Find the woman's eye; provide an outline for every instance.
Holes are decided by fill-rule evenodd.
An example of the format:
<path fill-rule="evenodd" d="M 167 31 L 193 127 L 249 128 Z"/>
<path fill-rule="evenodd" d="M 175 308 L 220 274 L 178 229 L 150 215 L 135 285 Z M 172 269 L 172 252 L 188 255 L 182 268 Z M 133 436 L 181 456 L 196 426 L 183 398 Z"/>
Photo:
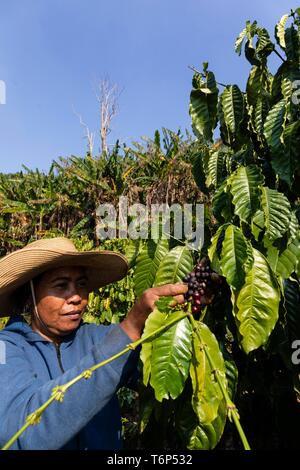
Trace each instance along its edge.
<path fill-rule="evenodd" d="M 59 288 L 65 288 L 68 286 L 64 283 L 60 283 L 62 284 L 58 284 L 54 287 Z"/>
<path fill-rule="evenodd" d="M 87 281 L 80 281 L 78 284 L 78 286 L 82 288 L 87 286 Z"/>

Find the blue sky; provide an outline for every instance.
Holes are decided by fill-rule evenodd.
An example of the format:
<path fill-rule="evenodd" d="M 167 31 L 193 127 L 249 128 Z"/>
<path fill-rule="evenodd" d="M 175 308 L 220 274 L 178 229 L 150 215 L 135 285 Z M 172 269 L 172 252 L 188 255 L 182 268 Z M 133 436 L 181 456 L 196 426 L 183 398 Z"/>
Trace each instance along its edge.
<path fill-rule="evenodd" d="M 234 41 L 248 19 L 255 19 L 273 35 L 273 26 L 284 13 L 300 6 L 298 1 L 252 0 L 248 3 L 236 0 L 204 2 L 200 0 L 2 0 L 0 4 L 0 79 L 6 83 L 6 105 L 0 105 L 0 172 L 20 171 L 22 164 L 47 170 L 52 160 L 62 156 L 86 154 L 86 142 L 83 137 L 84 132 L 73 110 L 79 112 L 92 131 L 99 129 L 99 116 L 95 91 L 96 84 L 106 76 L 121 89 L 118 116 L 113 120 L 109 143 L 113 144 L 117 138 L 128 143 L 143 136 L 153 136 L 155 129 L 166 127 L 173 130 L 190 128 L 188 108 L 192 74 L 189 64 L 201 69 L 202 61 L 208 61 L 210 70 L 215 72 L 217 80 L 224 83 L 238 83 L 243 89 L 250 66 L 243 56 L 239 57 L 234 52 Z M 275 57 L 270 64 L 274 69 L 281 62 Z M 99 147 L 99 140 L 95 141 L 95 152 Z"/>

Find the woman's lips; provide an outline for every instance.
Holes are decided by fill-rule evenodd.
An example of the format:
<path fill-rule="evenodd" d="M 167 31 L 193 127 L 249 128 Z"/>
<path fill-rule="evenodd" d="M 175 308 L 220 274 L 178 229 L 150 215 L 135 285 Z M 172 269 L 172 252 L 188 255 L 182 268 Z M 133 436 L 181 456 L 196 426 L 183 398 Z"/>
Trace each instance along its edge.
<path fill-rule="evenodd" d="M 76 320 L 80 318 L 81 312 L 82 311 L 73 312 L 67 313 L 62 316 L 64 316 L 70 319 Z"/>

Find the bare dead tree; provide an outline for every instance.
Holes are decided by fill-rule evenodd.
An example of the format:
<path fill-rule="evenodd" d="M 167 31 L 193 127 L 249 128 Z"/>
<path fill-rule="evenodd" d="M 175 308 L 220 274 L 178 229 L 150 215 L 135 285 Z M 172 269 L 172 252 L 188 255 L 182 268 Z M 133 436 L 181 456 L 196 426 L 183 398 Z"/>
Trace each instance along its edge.
<path fill-rule="evenodd" d="M 114 116 L 116 116 L 118 108 L 118 98 L 120 94 L 117 84 L 112 84 L 108 78 L 98 81 L 96 88 L 96 98 L 99 104 L 100 122 L 100 126 L 99 133 L 101 146 L 100 149 L 101 152 L 107 152 L 108 150 L 107 137 L 111 131 L 111 122 Z M 88 126 L 84 121 L 81 115 L 75 111 L 74 106 L 72 106 L 74 114 L 77 116 L 81 125 L 85 130 L 84 138 L 87 140 L 88 153 L 93 157 L 93 151 L 95 139 L 95 132 L 91 132 Z"/>
<path fill-rule="evenodd" d="M 118 107 L 117 103 L 120 93 L 116 84 L 112 84 L 109 79 L 105 78 L 100 81 L 97 87 L 98 91 L 96 95 L 100 108 L 100 130 L 101 152 L 107 152 L 108 148 L 107 141 L 107 137 L 111 131 L 110 125 L 113 118 L 117 113 Z"/>
<path fill-rule="evenodd" d="M 90 131 L 88 126 L 87 125 L 83 120 L 81 115 L 75 111 L 74 107 L 73 105 L 73 110 L 74 114 L 78 117 L 79 120 L 81 125 L 84 127 L 85 131 L 84 139 L 85 137 L 87 140 L 87 142 L 88 152 L 91 157 L 93 156 L 93 149 L 94 145 L 95 133 Z"/>

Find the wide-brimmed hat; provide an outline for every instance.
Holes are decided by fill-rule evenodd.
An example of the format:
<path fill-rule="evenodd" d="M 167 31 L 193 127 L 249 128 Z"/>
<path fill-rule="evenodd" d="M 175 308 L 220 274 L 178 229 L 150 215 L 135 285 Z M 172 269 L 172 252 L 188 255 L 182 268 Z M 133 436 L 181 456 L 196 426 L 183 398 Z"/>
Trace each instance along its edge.
<path fill-rule="evenodd" d="M 16 290 L 40 274 L 56 267 L 81 266 L 87 268 L 88 288 L 90 292 L 100 287 L 119 280 L 123 278 L 127 273 L 128 265 L 126 258 L 119 253 L 107 250 L 97 251 L 78 251 L 71 240 L 63 237 L 43 239 L 30 243 L 25 247 L 9 254 L 0 259 L 0 316 L 10 316 L 13 312 L 16 302 L 14 294 Z"/>

